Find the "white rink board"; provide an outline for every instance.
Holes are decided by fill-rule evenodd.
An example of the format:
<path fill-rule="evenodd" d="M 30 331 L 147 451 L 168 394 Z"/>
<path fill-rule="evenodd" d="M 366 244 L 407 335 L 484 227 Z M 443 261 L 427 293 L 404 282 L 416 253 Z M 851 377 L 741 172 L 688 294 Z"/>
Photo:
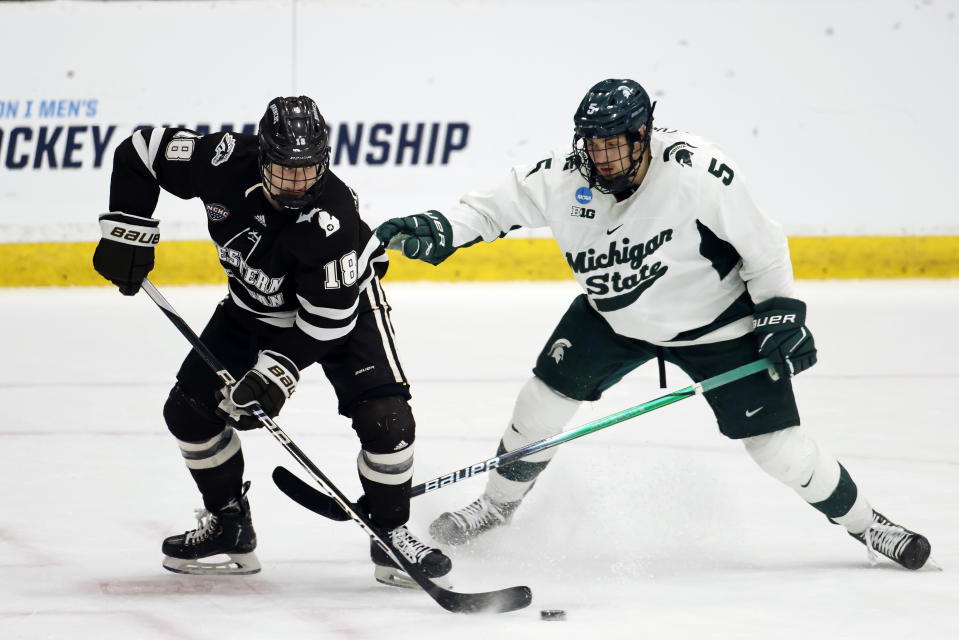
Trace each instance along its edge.
<path fill-rule="evenodd" d="M 0 638 L 95 638 L 99 640 L 300 639 L 412 640 L 501 638 L 738 639 L 947 640 L 959 626 L 955 597 L 959 590 L 959 516 L 954 508 L 959 469 L 953 393 L 959 379 L 954 319 L 959 312 L 959 280 L 899 282 L 799 282 L 798 293 L 809 303 L 809 322 L 820 350 L 820 362 L 795 380 L 804 425 L 844 464 L 877 509 L 928 536 L 943 572 L 908 572 L 886 563 L 870 568 L 863 547 L 757 468 L 738 444 L 721 438 L 701 397 L 683 401 L 564 445 L 509 527 L 454 553 L 454 585 L 468 591 L 528 583 L 535 593 L 531 609 L 504 615 L 458 616 L 444 612 L 422 593 L 393 590 L 373 582 L 366 538 L 352 523 L 330 523 L 290 502 L 268 480 L 274 464 L 297 465 L 265 431 L 242 433 L 263 573 L 247 578 L 201 578 L 171 574 L 161 568 L 160 540 L 191 526 L 198 495 L 159 413 L 188 344 L 146 297 L 124 298 L 108 288 L 0 289 L 6 361 L 0 372 L 0 482 L 5 489 L 0 518 Z M 577 289 L 573 282 L 554 283 L 468 284 L 387 283 L 401 355 L 412 383 L 418 427 L 416 483 L 490 457 L 537 352 Z M 351 496 L 360 491 L 355 469 L 357 442 L 319 370 L 311 368 L 278 420 L 300 447 Z M 580 411 L 577 425 L 663 394 L 650 364 Z M 437 513 L 464 505 L 481 491 L 484 479 L 473 478 L 415 499 L 411 526 L 422 534 Z M 178 311 L 198 330 L 223 292 L 221 287 L 170 287 L 162 291 Z M 566 622 L 540 622 L 538 609 L 567 609 Z M 669 366 L 669 389 L 689 384 L 681 372 Z"/>
<path fill-rule="evenodd" d="M 303 93 L 314 96 L 333 128 L 333 144 L 343 124 L 354 147 L 352 160 L 343 149 L 335 170 L 359 192 L 363 216 L 375 224 L 391 216 L 452 205 L 464 191 L 496 184 L 514 163 L 534 162 L 571 139 L 571 114 L 588 87 L 604 77 L 634 76 L 658 99 L 656 124 L 697 132 L 729 151 L 752 183 L 758 203 L 793 235 L 906 235 L 959 233 L 956 211 L 959 188 L 948 153 L 959 141 L 953 115 L 959 111 L 959 80 L 942 66 L 959 58 L 957 1 L 789 2 L 785 0 L 671 1 L 420 0 L 405 3 L 291 0 L 238 2 L 50 2 L 0 3 L 2 78 L 0 108 L 0 242 L 96 240 L 95 216 L 106 210 L 111 150 L 138 125 L 242 126 L 255 124 L 270 97 Z M 165 239 L 205 237 L 202 206 L 164 195 L 159 211 Z M 38 55 L 37 32 L 51 48 Z M 411 145 L 400 155 L 403 126 Z"/>

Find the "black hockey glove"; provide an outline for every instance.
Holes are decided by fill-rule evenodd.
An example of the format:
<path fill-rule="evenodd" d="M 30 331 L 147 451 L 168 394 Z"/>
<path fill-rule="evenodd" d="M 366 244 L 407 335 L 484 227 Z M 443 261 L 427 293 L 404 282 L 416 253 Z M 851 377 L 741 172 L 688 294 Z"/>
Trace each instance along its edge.
<path fill-rule="evenodd" d="M 142 281 L 153 268 L 155 247 L 159 240 L 158 220 L 117 212 L 110 212 L 99 217 L 102 238 L 96 248 L 93 259 L 93 266 L 99 274 L 119 287 L 120 292 L 124 295 L 134 295 L 139 291 Z"/>
<path fill-rule="evenodd" d="M 278 415 L 287 398 L 291 396 L 299 379 L 299 372 L 294 363 L 281 354 L 268 350 L 260 351 L 256 364 L 231 388 L 225 387 L 217 392 L 219 403 L 217 413 L 236 428 L 244 431 L 263 426 L 253 413 L 252 406 L 256 401 L 269 417 L 274 418 Z"/>
<path fill-rule="evenodd" d="M 792 298 L 776 297 L 757 304 L 754 311 L 753 326 L 759 342 L 759 352 L 761 356 L 769 358 L 780 378 L 788 378 L 814 365 L 817 361 L 817 353 L 813 337 L 805 325 L 806 306 L 804 302 Z"/>
<path fill-rule="evenodd" d="M 452 231 L 449 221 L 441 213 L 432 210 L 426 213 L 387 220 L 376 228 L 375 233 L 381 243 L 392 249 L 401 250 L 407 258 L 418 259 L 436 265 L 440 263 L 454 253 L 456 249 L 452 244 Z"/>

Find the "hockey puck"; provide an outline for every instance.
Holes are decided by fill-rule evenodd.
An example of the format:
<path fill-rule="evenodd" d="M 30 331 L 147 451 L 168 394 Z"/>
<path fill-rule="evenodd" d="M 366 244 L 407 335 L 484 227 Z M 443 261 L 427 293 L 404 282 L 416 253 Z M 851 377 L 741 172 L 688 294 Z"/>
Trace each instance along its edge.
<path fill-rule="evenodd" d="M 548 609 L 546 610 L 540 610 L 540 616 L 541 620 L 548 621 L 566 621 L 566 611 L 557 609 Z"/>

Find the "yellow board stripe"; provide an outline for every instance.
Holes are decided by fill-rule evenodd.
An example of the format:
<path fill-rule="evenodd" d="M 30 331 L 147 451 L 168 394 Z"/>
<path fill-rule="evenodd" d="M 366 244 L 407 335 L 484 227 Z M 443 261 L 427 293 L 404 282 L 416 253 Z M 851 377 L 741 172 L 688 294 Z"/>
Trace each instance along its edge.
<path fill-rule="evenodd" d="M 946 278 L 959 277 L 959 236 L 907 236 L 901 237 L 830 236 L 826 237 L 789 237 L 789 245 L 796 279 L 891 278 Z"/>
<path fill-rule="evenodd" d="M 826 236 L 789 238 L 789 243 L 795 275 L 800 279 L 898 278 L 959 278 L 959 236 L 912 236 L 896 237 Z M 458 252 L 437 267 L 404 258 L 396 252 L 392 252 L 388 281 L 465 281 L 562 280 L 571 278 L 571 271 L 556 243 L 552 238 L 518 239 L 505 238 L 490 244 L 481 243 Z M 92 269 L 92 256 L 97 243 L 0 243 L 0 286 L 102 285 L 107 283 Z M 160 285 L 225 283 L 225 278 L 211 241 L 166 241 L 157 246 L 157 266 L 150 278 Z"/>

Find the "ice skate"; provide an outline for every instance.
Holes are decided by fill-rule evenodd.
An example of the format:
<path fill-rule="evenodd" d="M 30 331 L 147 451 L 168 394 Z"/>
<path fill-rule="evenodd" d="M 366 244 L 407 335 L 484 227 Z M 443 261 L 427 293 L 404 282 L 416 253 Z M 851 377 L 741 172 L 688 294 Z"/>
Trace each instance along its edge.
<path fill-rule="evenodd" d="M 197 510 L 198 528 L 167 538 L 161 548 L 166 557 L 162 565 L 171 572 L 201 575 L 245 575 L 260 572 L 261 566 L 254 552 L 256 545 L 256 537 L 252 522 L 248 500 L 246 496 L 250 483 L 246 482 L 243 486 L 239 497 L 233 499 L 220 509 L 212 513 L 204 509 Z M 227 556 L 229 559 L 212 559 L 216 556 Z"/>
<path fill-rule="evenodd" d="M 441 550 L 429 546 L 418 539 L 403 525 L 385 533 L 384 536 L 390 540 L 395 548 L 406 560 L 419 566 L 425 575 L 431 579 L 441 578 L 447 575 L 452 568 L 452 562 Z M 408 588 L 419 588 L 418 584 L 404 571 L 396 565 L 376 543 L 371 541 L 371 557 L 375 566 L 374 577 L 380 583 Z"/>
<path fill-rule="evenodd" d="M 926 562 L 930 554 L 931 546 L 929 542 L 925 537 L 892 522 L 876 511 L 873 511 L 873 524 L 865 531 L 858 534 L 849 533 L 867 547 L 871 564 L 875 564 L 880 554 L 894 561 L 907 569 L 916 570 L 921 568 Z"/>
<path fill-rule="evenodd" d="M 454 512 L 445 512 L 433 521 L 429 530 L 432 537 L 439 542 L 451 545 L 460 545 L 468 542 L 484 532 L 502 525 L 508 524 L 521 501 L 502 503 L 493 501 L 485 494 L 465 507 Z"/>

